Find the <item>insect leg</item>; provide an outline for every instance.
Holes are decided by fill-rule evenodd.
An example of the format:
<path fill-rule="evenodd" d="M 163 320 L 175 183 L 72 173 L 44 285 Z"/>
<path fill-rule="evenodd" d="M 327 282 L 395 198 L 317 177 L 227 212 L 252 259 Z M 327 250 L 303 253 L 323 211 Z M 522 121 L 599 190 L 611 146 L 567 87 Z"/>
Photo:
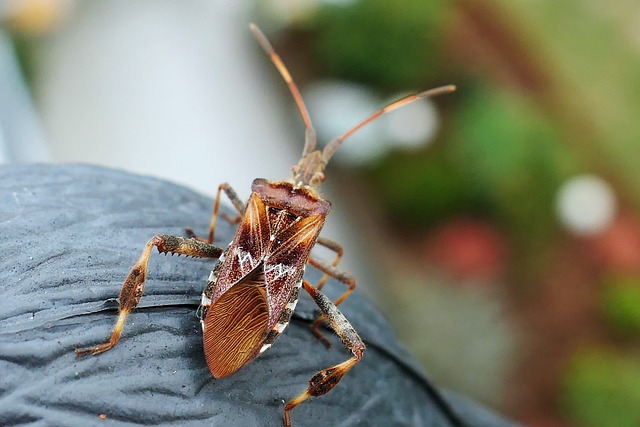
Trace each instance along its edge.
<path fill-rule="evenodd" d="M 318 284 L 323 284 L 323 279 L 329 276 L 334 278 L 348 286 L 348 289 L 335 301 L 334 305 L 337 306 L 343 302 L 353 291 L 356 287 L 356 282 L 354 277 L 336 268 L 332 265 L 327 265 L 311 257 L 310 256 L 308 263 L 317 268 L 325 274 Z M 327 318 L 323 312 L 312 324 L 312 333 L 328 347 L 330 347 L 330 343 L 323 335 L 319 328 Z M 339 261 L 339 256 L 335 259 Z"/>
<path fill-rule="evenodd" d="M 223 250 L 210 244 L 194 239 L 161 234 L 155 236 L 148 241 L 140 257 L 125 279 L 119 295 L 119 312 L 117 320 L 111 335 L 108 341 L 93 347 L 81 348 L 75 350 L 77 358 L 88 354 L 97 355 L 110 349 L 118 342 L 128 314 L 136 308 L 142 296 L 147 272 L 148 263 L 153 247 L 157 248 L 159 253 L 174 253 L 201 258 L 219 258 Z"/>
<path fill-rule="evenodd" d="M 340 262 L 342 258 L 344 250 L 341 245 L 334 241 L 330 239 L 322 237 L 318 237 L 316 243 L 325 247 L 335 252 L 336 256 L 331 264 L 332 267 L 336 267 Z M 329 278 L 329 274 L 325 273 L 320 280 L 316 285 L 317 288 L 321 290 L 324 285 Z"/>
<path fill-rule="evenodd" d="M 356 287 L 356 282 L 354 277 L 332 265 L 328 265 L 323 262 L 319 261 L 312 257 L 309 257 L 308 263 L 321 271 L 326 275 L 334 278 L 348 286 L 348 289 L 333 303 L 337 306 L 343 302 L 352 292 Z M 320 282 L 324 283 L 321 278 Z"/>
<path fill-rule="evenodd" d="M 237 194 L 233 189 L 228 183 L 224 183 L 219 186 L 214 206 L 212 217 L 210 223 L 209 232 L 208 236 L 207 243 L 212 243 L 214 240 L 215 226 L 219 208 L 219 204 L 221 196 L 221 191 L 224 191 L 227 196 L 234 206 L 240 215 L 244 212 L 245 206 Z M 232 222 L 236 222 L 241 217 L 237 216 L 236 219 L 228 219 Z"/>
<path fill-rule="evenodd" d="M 185 230 L 188 236 L 207 243 L 213 243 L 214 239 L 216 221 L 218 216 L 221 194 L 223 190 L 239 214 L 237 217 L 233 218 L 226 217 L 227 220 L 232 223 L 236 223 L 240 220 L 241 216 L 245 209 L 245 205 L 231 186 L 227 183 L 223 183 L 218 188 L 209 228 L 209 233 L 207 239 L 203 239 L 197 236 L 192 229 L 188 228 Z"/>
<path fill-rule="evenodd" d="M 341 363 L 318 372 L 311 378 L 307 390 L 291 400 L 285 405 L 284 414 L 285 426 L 291 427 L 290 411 L 295 407 L 310 397 L 315 397 L 323 395 L 330 391 L 342 378 L 362 357 L 365 347 L 363 342 L 355 330 L 349 322 L 333 303 L 320 291 L 308 282 L 304 280 L 303 285 L 305 289 L 311 296 L 319 307 L 331 326 L 346 348 L 350 350 L 353 355 L 351 358 Z"/>

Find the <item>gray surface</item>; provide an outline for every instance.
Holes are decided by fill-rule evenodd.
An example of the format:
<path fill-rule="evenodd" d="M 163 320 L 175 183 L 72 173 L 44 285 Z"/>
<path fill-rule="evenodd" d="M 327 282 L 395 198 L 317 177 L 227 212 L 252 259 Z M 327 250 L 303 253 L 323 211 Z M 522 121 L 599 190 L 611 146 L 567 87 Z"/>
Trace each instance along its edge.
<path fill-rule="evenodd" d="M 212 261 L 161 256 L 153 253 L 145 296 L 139 309 L 130 316 L 121 341 L 113 350 L 99 356 L 76 359 L 72 349 L 107 339 L 115 319 L 116 298 L 123 280 L 147 240 L 156 233 L 182 234 L 189 225 L 204 236 L 213 202 L 187 189 L 158 180 L 90 166 L 0 166 L 0 373 L 0 425 L 171 425 L 280 426 L 284 402 L 304 390 L 310 377 L 319 370 L 346 359 L 349 355 L 332 335 L 333 348 L 329 351 L 309 332 L 309 319 L 313 319 L 313 303 L 304 292 L 290 326 L 269 351 L 229 378 L 217 380 L 210 376 L 202 352 L 200 327 L 195 312 L 204 283 L 213 265 Z M 310 399 L 292 411 L 293 424 L 300 426 L 450 426 L 431 392 L 430 384 L 399 346 L 383 318 L 356 292 L 341 307 L 368 345 L 364 358 L 327 396 Z M 457 395 L 446 394 L 457 412 L 468 426 L 505 426 L 511 423 Z M 233 231 L 227 221 L 219 221 L 218 244 L 229 242 Z M 329 283 L 326 288 L 333 298 L 343 289 L 340 284 Z M 98 414 L 107 414 L 107 421 L 98 420 Z"/>

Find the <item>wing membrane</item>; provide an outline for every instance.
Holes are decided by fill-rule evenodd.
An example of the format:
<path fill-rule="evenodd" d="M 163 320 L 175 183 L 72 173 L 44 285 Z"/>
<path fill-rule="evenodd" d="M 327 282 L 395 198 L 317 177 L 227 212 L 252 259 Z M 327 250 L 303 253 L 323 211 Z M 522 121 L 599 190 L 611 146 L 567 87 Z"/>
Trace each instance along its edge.
<path fill-rule="evenodd" d="M 210 370 L 214 377 L 221 378 L 231 375 L 255 357 L 266 336 L 269 317 L 269 311 L 264 280 L 263 264 L 259 264 L 253 271 L 223 294 L 217 302 L 210 308 L 204 321 L 204 347 L 206 359 Z"/>

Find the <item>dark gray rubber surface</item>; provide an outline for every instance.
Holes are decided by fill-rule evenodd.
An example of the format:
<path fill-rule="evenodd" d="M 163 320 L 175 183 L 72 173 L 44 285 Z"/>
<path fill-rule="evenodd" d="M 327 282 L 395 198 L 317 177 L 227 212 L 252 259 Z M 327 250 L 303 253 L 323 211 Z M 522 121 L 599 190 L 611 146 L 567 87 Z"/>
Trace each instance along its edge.
<path fill-rule="evenodd" d="M 210 375 L 203 355 L 199 321 L 195 313 L 204 284 L 213 265 L 212 261 L 153 255 L 146 290 L 140 308 L 130 316 L 119 345 L 97 357 L 75 358 L 73 349 L 106 340 L 116 319 L 117 296 L 123 280 L 148 239 L 158 233 L 183 235 L 186 226 L 205 236 L 213 201 L 187 189 L 159 180 L 91 166 L 77 165 L 0 166 L 0 426 L 178 425 L 183 426 L 281 426 L 283 403 L 304 390 L 314 372 L 349 358 L 347 353 L 332 334 L 333 349 L 328 350 L 309 332 L 310 320 L 314 318 L 314 304 L 304 291 L 291 324 L 270 350 L 229 378 L 217 380 Z M 294 426 L 447 426 L 452 424 L 431 385 L 412 359 L 400 348 L 383 317 L 356 292 L 340 307 L 368 345 L 364 358 L 328 395 L 310 399 L 292 411 Z M 458 417 L 468 426 L 506 426 L 514 424 L 454 393 L 444 394 Z M 226 221 L 219 221 L 216 243 L 226 246 L 234 230 Z M 344 287 L 330 282 L 324 289 L 334 299 Z"/>

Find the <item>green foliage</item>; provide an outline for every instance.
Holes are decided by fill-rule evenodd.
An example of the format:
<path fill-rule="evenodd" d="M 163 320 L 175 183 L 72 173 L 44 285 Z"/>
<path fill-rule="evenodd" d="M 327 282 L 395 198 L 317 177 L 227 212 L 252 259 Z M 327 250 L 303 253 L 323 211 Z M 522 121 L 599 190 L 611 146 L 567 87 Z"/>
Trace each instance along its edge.
<path fill-rule="evenodd" d="M 571 170 L 574 160 L 564 146 L 557 126 L 544 115 L 528 100 L 515 94 L 486 89 L 469 92 L 462 88 L 458 93 L 466 93 L 453 126 L 455 134 L 451 150 L 454 159 L 471 192 L 486 201 L 490 205 L 493 215 L 520 239 L 545 238 L 555 229 L 555 198 L 558 187 Z"/>
<path fill-rule="evenodd" d="M 568 131 L 580 136 L 581 140 L 576 142 L 576 155 L 581 156 L 590 170 L 618 179 L 617 187 L 637 208 L 640 204 L 640 169 L 637 162 L 640 157 L 640 127 L 637 120 L 640 115 L 640 57 L 636 38 L 629 37 L 629 29 L 638 27 L 628 23 L 628 17 L 638 13 L 638 1 L 629 0 L 610 3 L 611 7 L 593 7 L 593 3 L 581 0 L 551 1 L 512 0 L 501 4 L 507 4 L 514 15 L 511 19 L 515 22 L 521 17 L 527 19 L 526 33 L 545 54 L 535 62 L 552 72 L 554 82 L 562 84 L 563 89 L 556 88 L 555 108 L 564 118 Z"/>
<path fill-rule="evenodd" d="M 398 223 L 408 227 L 415 226 L 422 227 L 435 224 L 456 213 L 476 210 L 474 205 L 479 202 L 469 190 L 462 176 L 458 173 L 454 164 L 446 158 L 446 152 L 442 150 L 418 153 L 410 152 L 397 152 L 390 156 L 374 170 L 374 178 L 384 207 L 392 218 L 396 219 Z"/>
<path fill-rule="evenodd" d="M 578 425 L 586 427 L 614 426 L 619 427 L 636 427 L 640 425 L 640 363 L 637 358 L 625 358 L 617 354 L 605 352 L 601 350 L 589 350 L 577 354 L 572 361 L 564 379 L 564 385 L 561 401 L 562 408 Z"/>
<path fill-rule="evenodd" d="M 25 36 L 15 35 L 12 40 L 17 57 L 23 76 L 29 85 L 32 86 L 34 78 L 35 70 L 37 67 L 37 51 L 35 43 L 33 39 Z"/>
<path fill-rule="evenodd" d="M 620 334 L 626 337 L 640 335 L 640 281 L 636 278 L 614 278 L 608 280 L 605 284 L 602 302 L 602 308 L 606 318 L 614 329 Z"/>
<path fill-rule="evenodd" d="M 361 0 L 342 4 L 324 4 L 316 18 L 316 52 L 320 67 L 324 67 L 326 74 L 360 82 L 385 89 L 393 90 L 421 88 L 438 69 L 437 64 L 441 63 L 438 53 L 442 44 L 441 33 L 447 10 L 445 0 L 402 0 L 398 1 L 378 0 Z"/>
<path fill-rule="evenodd" d="M 418 153 L 395 153 L 374 169 L 374 176 L 387 211 L 401 223 L 417 226 L 429 226 L 449 216 L 466 213 L 493 218 L 522 242 L 545 241 L 555 229 L 554 203 L 557 189 L 565 176 L 571 171 L 574 160 L 562 144 L 558 129 L 531 104 L 518 96 L 487 90 L 471 90 L 463 86 L 454 95 L 458 99 L 457 114 L 449 128 L 455 129 L 453 135 L 434 149 Z"/>

